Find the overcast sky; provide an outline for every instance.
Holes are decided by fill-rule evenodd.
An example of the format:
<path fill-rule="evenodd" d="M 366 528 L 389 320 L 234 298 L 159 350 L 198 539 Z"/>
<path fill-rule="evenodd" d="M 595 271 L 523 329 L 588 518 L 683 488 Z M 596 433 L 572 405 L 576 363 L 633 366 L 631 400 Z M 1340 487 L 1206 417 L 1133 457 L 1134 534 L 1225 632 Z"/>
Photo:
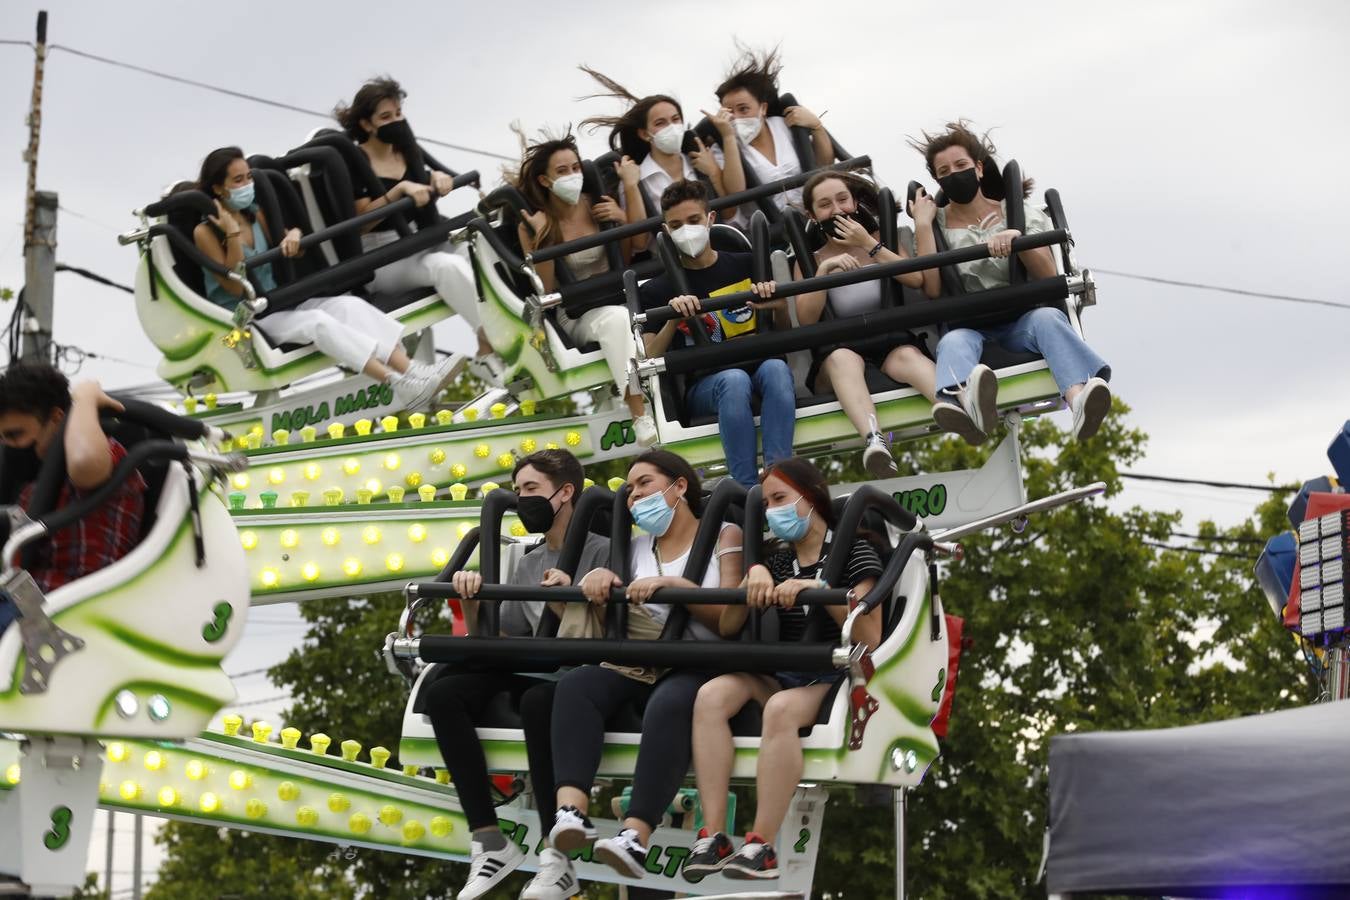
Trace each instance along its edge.
<path fill-rule="evenodd" d="M 1016 157 L 1041 188 L 1060 188 L 1084 266 L 1350 302 L 1340 206 L 1347 198 L 1340 157 L 1350 142 L 1345 86 L 1350 83 L 1350 6 L 1343 2 L 889 3 L 684 2 L 668 6 L 587 2 L 540 5 L 413 2 L 384 7 L 338 0 L 322 3 L 51 2 L 48 41 L 313 109 L 329 109 L 368 77 L 389 72 L 409 91 L 405 111 L 418 134 L 508 154 L 517 147 L 507 123 L 558 127 L 613 108 L 601 101 L 574 102 L 594 86 L 574 66 L 585 61 L 641 93 L 674 93 L 691 117 L 715 103 L 712 91 L 732 53 L 732 34 L 759 46 L 782 42 L 785 87 L 819 114 L 850 151 L 871 154 L 881 178 L 895 186 L 925 174 L 905 138 L 961 115 L 995 131 L 1001 157 Z M 1114 367 L 1113 389 L 1135 409 L 1131 421 L 1152 436 L 1142 471 L 1235 481 L 1300 480 L 1328 472 L 1324 448 L 1348 414 L 1345 340 L 1350 312 L 1148 284 L 1100 275 L 1100 305 L 1084 315 L 1085 333 Z M 114 235 L 136 224 L 129 211 L 154 199 L 167 183 L 193 176 L 204 153 L 224 143 L 274 155 L 302 142 L 320 120 L 152 78 L 56 51 L 48 61 L 39 185 L 61 195 L 58 259 L 130 283 L 137 259 Z M 158 356 L 139 330 L 130 296 L 63 274 L 57 281 L 56 340 L 138 363 L 87 362 L 85 369 L 113 387 L 149 381 Z M 25 127 L 33 59 L 26 47 L 0 47 L 0 286 L 21 286 Z M 1129 500 L 1231 522 L 1251 511 L 1256 494 L 1130 484 Z M 300 634 L 272 607 L 232 660 L 234 672 L 276 659 Z M 0 38 L 31 39 L 38 2 L 4 0 Z M 497 172 L 499 160 L 438 150 L 452 167 Z M 245 697 L 266 697 L 273 691 L 258 678 L 240 685 Z M 583 150 L 600 148 L 601 139 L 583 137 Z"/>

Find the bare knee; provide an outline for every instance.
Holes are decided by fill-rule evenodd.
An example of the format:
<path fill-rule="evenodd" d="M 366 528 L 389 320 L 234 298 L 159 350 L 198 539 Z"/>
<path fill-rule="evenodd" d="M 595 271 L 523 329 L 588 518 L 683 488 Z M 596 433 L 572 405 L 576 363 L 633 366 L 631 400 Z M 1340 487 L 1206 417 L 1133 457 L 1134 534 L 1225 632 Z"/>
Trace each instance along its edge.
<path fill-rule="evenodd" d="M 764 708 L 762 722 L 762 733 L 764 737 L 794 735 L 806 723 L 802 722 L 803 713 L 800 703 L 791 691 L 782 691 L 770 697 Z"/>
<path fill-rule="evenodd" d="M 711 722 L 728 720 L 738 712 L 745 702 L 735 683 L 721 678 L 716 678 L 701 686 L 697 695 L 694 710 L 695 719 Z"/>
<path fill-rule="evenodd" d="M 864 361 L 858 353 L 848 348 L 838 348 L 829 354 L 824 361 L 823 367 L 833 374 L 840 375 L 861 371 L 864 366 Z"/>

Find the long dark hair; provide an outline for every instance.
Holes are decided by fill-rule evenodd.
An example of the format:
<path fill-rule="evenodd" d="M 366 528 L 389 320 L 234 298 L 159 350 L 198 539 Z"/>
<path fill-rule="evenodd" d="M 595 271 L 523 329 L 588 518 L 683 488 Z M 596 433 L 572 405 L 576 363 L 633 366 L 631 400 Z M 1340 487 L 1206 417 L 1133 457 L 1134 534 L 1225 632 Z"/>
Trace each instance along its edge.
<path fill-rule="evenodd" d="M 215 189 L 223 185 L 226 179 L 229 166 L 236 160 L 246 159 L 242 149 L 236 146 L 229 146 L 216 149 L 207 154 L 201 165 L 195 188 L 215 199 L 220 199 Z M 255 220 L 255 211 L 251 208 L 239 211 L 251 225 Z"/>
<path fill-rule="evenodd" d="M 989 136 L 989 132 L 977 134 L 968 120 L 963 118 L 945 124 L 945 130 L 936 133 L 922 132 L 920 138 L 908 140 L 909 145 L 923 155 L 930 175 L 936 178 L 935 158 L 941 152 L 954 146 L 958 146 L 966 150 L 973 162 L 983 163 L 985 174 L 981 187 L 988 183 L 989 187 L 984 193 L 994 199 L 1001 199 L 1003 192 L 1000 169 L 995 159 L 996 148 Z M 1022 187 L 1024 198 L 1029 197 L 1034 187 L 1034 179 L 1024 177 Z"/>
<path fill-rule="evenodd" d="M 552 212 L 549 200 L 552 193 L 539 182 L 539 177 L 547 174 L 550 160 L 554 153 L 568 149 L 581 158 L 577 143 L 569 125 L 568 131 L 560 137 L 541 131 L 541 139 L 525 147 L 521 163 L 517 172 L 508 178 L 527 200 L 533 208 L 544 213 L 546 218 L 546 225 L 537 238 L 537 246 L 541 247 L 557 242 L 554 238 L 561 237 L 561 229 Z"/>
<path fill-rule="evenodd" d="M 663 102 L 673 104 L 683 120 L 684 116 L 680 103 L 673 97 L 663 94 L 650 95 L 640 98 L 623 86 L 607 76 L 583 64 L 580 69 L 590 75 L 606 90 L 602 93 L 587 95 L 578 99 L 607 98 L 617 99 L 630 105 L 625 112 L 617 116 L 597 116 L 584 119 L 580 125 L 589 126 L 591 131 L 607 127 L 611 129 L 608 141 L 610 148 L 630 157 L 640 163 L 650 152 L 650 144 L 636 133 L 641 129 L 646 129 L 648 115 L 654 106 Z"/>
<path fill-rule="evenodd" d="M 739 55 L 721 84 L 714 91 L 720 103 L 727 94 L 738 89 L 745 89 L 760 102 L 772 104 L 777 101 L 779 92 L 778 77 L 782 67 L 778 46 L 766 51 L 756 51 L 736 41 L 735 45 Z"/>
<path fill-rule="evenodd" d="M 865 208 L 875 216 L 879 209 L 879 193 L 875 183 L 854 173 L 834 170 L 826 170 L 812 175 L 804 184 L 802 190 L 803 205 L 809 218 L 811 214 L 813 196 L 820 184 L 827 180 L 836 179 L 844 183 L 849 190 L 858 206 Z"/>
<path fill-rule="evenodd" d="M 349 105 L 339 102 L 332 113 L 348 136 L 358 143 L 364 143 L 370 135 L 360 125 L 362 119 L 370 119 L 374 116 L 377 106 L 385 100 L 402 101 L 407 95 L 398 82 L 387 75 L 366 82 L 359 88 Z"/>
<path fill-rule="evenodd" d="M 660 471 L 673 481 L 679 478 L 684 478 L 688 486 L 684 497 L 691 511 L 697 518 L 701 515 L 703 508 L 702 486 L 698 475 L 690 463 L 680 456 L 670 451 L 662 449 L 650 449 L 636 457 L 630 465 L 630 471 L 633 466 L 642 463 L 649 464 Z"/>

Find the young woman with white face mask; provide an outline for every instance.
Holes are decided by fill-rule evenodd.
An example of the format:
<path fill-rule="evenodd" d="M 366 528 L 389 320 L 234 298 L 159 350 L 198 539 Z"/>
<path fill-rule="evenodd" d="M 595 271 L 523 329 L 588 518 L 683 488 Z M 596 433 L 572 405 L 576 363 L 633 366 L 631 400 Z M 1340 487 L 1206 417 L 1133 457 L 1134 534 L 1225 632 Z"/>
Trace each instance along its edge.
<path fill-rule="evenodd" d="M 821 706 L 845 672 L 827 674 L 782 672 L 771 675 L 740 673 L 721 675 L 706 682 L 699 690 L 694 712 L 693 757 L 705 824 L 682 870 L 686 879 L 695 882 L 721 870 L 728 878 L 767 879 L 779 876 L 773 843 L 804 770 L 799 729 L 814 724 Z M 739 635 L 752 609 L 778 606 L 780 641 L 800 641 L 806 637 L 808 612 L 795 602 L 801 590 L 827 586 L 817 576 L 830 549 L 835 521 L 826 478 L 813 464 L 797 456 L 771 466 L 761 478 L 768 527 L 782 545 L 746 574 L 746 606 L 725 605 L 718 626 L 723 637 Z M 756 779 L 757 791 L 755 816 L 744 846 L 735 851 L 728 836 L 727 799 L 735 752 L 729 721 L 751 701 L 759 704 L 763 711 Z M 851 546 L 843 583 L 832 587 L 850 588 L 858 599 L 866 595 L 882 572 L 881 558 L 872 544 L 859 538 Z M 880 606 L 854 623 L 853 639 L 875 649 L 881 638 Z M 819 641 L 837 641 L 848 609 L 840 606 L 825 607 L 827 626 Z"/>
<path fill-rule="evenodd" d="M 761 184 L 783 179 L 833 162 L 835 152 L 830 136 L 814 113 L 802 106 L 789 107 L 783 116 L 768 116 L 769 104 L 778 98 L 778 75 L 781 67 L 776 50 L 761 54 L 745 49 L 740 58 L 715 92 L 723 113 L 731 117 L 736 140 L 732 142 L 724 140 L 722 147 L 712 150 L 720 163 L 732 146 L 738 148 L 744 165 L 753 171 Z M 811 129 L 814 159 L 804 160 L 798 157 L 790 129 L 793 125 Z M 801 209 L 801 189 L 794 189 L 774 197 L 780 210 L 790 206 Z"/>
<path fill-rule="evenodd" d="M 527 252 L 599 233 L 601 223 L 623 224 L 628 218 L 618 203 L 608 196 L 593 197 L 584 193 L 581 161 L 575 139 L 570 133 L 560 138 L 542 140 L 528 146 L 513 182 L 534 210 L 523 213 L 523 220 L 518 226 L 518 236 L 523 250 Z M 627 372 L 629 363 L 637 354 L 627 310 L 620 302 L 580 308 L 560 308 L 557 313 L 558 324 L 576 344 L 599 343 L 614 382 L 634 418 L 634 432 L 640 446 L 649 447 L 658 439 L 654 422 L 647 412 L 643 394 L 629 391 Z M 573 278 L 579 281 L 609 270 L 606 247 L 598 246 L 564 256 L 565 263 Z M 637 192 L 637 166 L 626 158 L 617 168 L 625 190 Z M 556 287 L 555 267 L 553 261 L 536 262 L 535 269 L 548 291 Z M 632 243 L 626 239 L 621 246 L 625 262 L 632 258 Z"/>
<path fill-rule="evenodd" d="M 684 670 L 638 672 L 588 664 L 569 671 L 559 682 L 555 698 L 552 741 L 557 810 L 549 838 L 552 846 L 565 853 L 594 843 L 594 857 L 630 877 L 642 878 L 651 834 L 688 771 L 692 707 L 698 691 L 708 675 Z M 632 540 L 626 594 L 631 605 L 629 638 L 635 638 L 635 618 L 661 626 L 669 616 L 670 607 L 659 602 L 662 587 L 731 587 L 742 580 L 742 532 L 731 523 L 722 525 L 715 555 L 699 585 L 682 577 L 703 513 L 700 479 L 686 460 L 665 450 L 651 450 L 639 456 L 628 471 L 628 507 L 642 534 Z M 596 842 L 596 831 L 587 816 L 591 788 L 600 764 L 606 723 L 626 702 L 646 700 L 628 818 L 618 836 Z M 606 604 L 612 589 L 625 586 L 625 577 L 602 567 L 582 575 L 578 585 L 593 604 Z M 710 605 L 691 605 L 686 637 L 713 641 L 723 607 Z"/>

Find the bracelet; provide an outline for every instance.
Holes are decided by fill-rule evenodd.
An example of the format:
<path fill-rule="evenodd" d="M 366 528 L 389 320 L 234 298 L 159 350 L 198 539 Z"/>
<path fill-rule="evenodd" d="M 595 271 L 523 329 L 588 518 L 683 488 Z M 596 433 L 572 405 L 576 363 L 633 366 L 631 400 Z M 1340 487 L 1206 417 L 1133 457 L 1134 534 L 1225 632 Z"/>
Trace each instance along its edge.
<path fill-rule="evenodd" d="M 883 243 L 881 241 L 877 241 L 874 247 L 868 252 L 868 256 L 873 258 L 878 254 L 883 247 Z"/>

